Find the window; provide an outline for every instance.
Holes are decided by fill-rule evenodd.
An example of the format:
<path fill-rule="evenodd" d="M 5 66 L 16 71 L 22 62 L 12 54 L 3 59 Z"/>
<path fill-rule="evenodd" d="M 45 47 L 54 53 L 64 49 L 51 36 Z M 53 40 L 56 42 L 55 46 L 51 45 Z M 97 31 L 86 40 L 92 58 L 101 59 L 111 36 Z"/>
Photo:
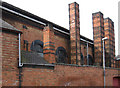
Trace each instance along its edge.
<path fill-rule="evenodd" d="M 82 52 L 81 55 L 81 65 L 84 65 L 84 60 Z"/>
<path fill-rule="evenodd" d="M 62 47 L 58 47 L 56 50 L 56 55 L 55 53 L 56 57 L 56 62 L 59 63 L 67 63 L 67 55 L 66 50 Z"/>

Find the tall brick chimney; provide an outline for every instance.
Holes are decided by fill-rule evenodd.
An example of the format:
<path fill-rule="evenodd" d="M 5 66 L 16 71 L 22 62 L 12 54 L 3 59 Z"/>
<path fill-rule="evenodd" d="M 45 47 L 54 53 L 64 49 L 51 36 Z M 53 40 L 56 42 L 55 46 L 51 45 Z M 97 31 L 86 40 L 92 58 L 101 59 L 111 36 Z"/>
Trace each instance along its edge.
<path fill-rule="evenodd" d="M 95 56 L 94 54 L 95 59 L 95 63 L 98 65 L 102 65 L 102 63 L 103 59 L 102 61 L 103 55 L 103 49 L 102 38 L 104 38 L 104 21 L 103 14 L 100 12 L 96 12 L 98 13 L 94 13 L 92 14 L 93 20 L 93 32 L 94 46 L 94 52 Z"/>
<path fill-rule="evenodd" d="M 71 49 L 71 64 L 76 64 L 80 65 L 81 56 L 80 43 L 80 29 L 79 14 L 79 3 L 78 5 L 75 1 L 74 3 L 69 4 L 69 21 L 70 35 Z"/>
<path fill-rule="evenodd" d="M 113 67 L 113 64 L 111 64 L 115 62 L 114 61 L 113 59 L 115 58 L 115 44 L 114 31 L 114 22 L 109 18 L 105 18 L 104 21 L 104 27 L 105 37 L 106 37 L 109 39 L 105 41 L 106 57 L 106 63 L 107 61 L 106 66 L 112 67 L 111 66 Z"/>
<path fill-rule="evenodd" d="M 55 63 L 55 52 L 54 39 L 54 35 L 53 26 L 51 24 L 47 24 L 49 25 L 45 27 L 43 33 L 43 38 L 44 44 L 43 51 L 44 55 L 44 59 L 50 63 Z"/>

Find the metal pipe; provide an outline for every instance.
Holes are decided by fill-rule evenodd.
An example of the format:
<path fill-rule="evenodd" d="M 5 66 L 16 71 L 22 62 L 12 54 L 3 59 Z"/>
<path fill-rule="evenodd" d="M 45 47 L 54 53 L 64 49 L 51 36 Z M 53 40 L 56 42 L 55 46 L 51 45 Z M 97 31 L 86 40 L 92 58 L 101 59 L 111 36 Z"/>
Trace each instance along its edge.
<path fill-rule="evenodd" d="M 106 37 L 102 38 L 103 44 L 103 68 L 104 72 L 103 70 L 104 78 L 104 88 L 105 88 L 105 83 L 106 85 L 105 80 L 105 48 L 104 41 L 108 39 L 109 38 Z"/>
<path fill-rule="evenodd" d="M 21 75 L 22 71 L 22 68 L 20 66 L 19 71 L 19 88 L 23 87 L 22 86 L 22 73 Z"/>
<path fill-rule="evenodd" d="M 104 88 L 105 88 L 105 60 L 104 47 L 104 39 L 103 41 L 103 65 L 104 73 L 103 71 L 104 75 Z"/>
<path fill-rule="evenodd" d="M 118 3 L 118 55 L 120 55 L 120 33 L 119 35 L 120 31 L 120 0 Z"/>
<path fill-rule="evenodd" d="M 58 29 L 59 28 L 54 27 L 52 28 L 63 33 L 66 33 L 64 34 L 71 35 L 68 33 L 63 31 Z"/>
<path fill-rule="evenodd" d="M 89 61 L 88 54 L 88 41 L 87 43 L 87 65 L 89 65 Z"/>
<path fill-rule="evenodd" d="M 95 44 L 93 43 L 92 43 L 83 39 L 79 39 L 82 41 L 87 42 L 90 44 Z"/>
<path fill-rule="evenodd" d="M 19 67 L 22 67 L 23 65 L 21 62 L 21 36 L 20 38 L 21 34 L 19 32 Z"/>

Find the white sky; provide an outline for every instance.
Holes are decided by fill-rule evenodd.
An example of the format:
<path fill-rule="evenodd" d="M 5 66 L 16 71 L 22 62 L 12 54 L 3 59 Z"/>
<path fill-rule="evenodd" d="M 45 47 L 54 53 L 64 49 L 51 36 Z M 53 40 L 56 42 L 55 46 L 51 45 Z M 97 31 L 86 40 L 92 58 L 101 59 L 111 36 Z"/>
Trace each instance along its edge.
<path fill-rule="evenodd" d="M 80 13 L 80 34 L 88 38 L 93 39 L 93 35 L 92 20 L 92 13 L 94 13 L 100 11 L 104 14 L 104 18 L 109 17 L 114 21 L 115 39 L 116 55 L 118 55 L 118 1 L 120 1 L 120 0 L 2 0 L 22 9 L 34 14 L 45 19 L 57 24 L 68 29 L 69 29 L 69 19 L 68 4 L 76 1 L 79 5 Z"/>

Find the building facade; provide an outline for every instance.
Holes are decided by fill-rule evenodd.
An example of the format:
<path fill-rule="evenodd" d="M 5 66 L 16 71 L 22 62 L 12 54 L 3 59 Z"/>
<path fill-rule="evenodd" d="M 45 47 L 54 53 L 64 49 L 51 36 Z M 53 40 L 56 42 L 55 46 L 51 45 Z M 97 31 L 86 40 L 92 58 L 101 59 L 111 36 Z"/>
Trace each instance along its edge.
<path fill-rule="evenodd" d="M 110 58 L 106 56 L 107 60 L 105 61 L 109 62 L 108 68 L 109 67 L 111 67 L 111 69 L 107 69 L 106 84 L 108 86 L 114 86 L 113 80 L 116 76 L 118 81 L 119 79 L 119 70 L 117 69 L 112 68 L 113 66 L 111 64 L 115 54 L 114 37 L 114 27 L 111 20 L 110 19 L 111 23 L 108 22 L 111 26 L 108 27 L 110 28 L 106 28 L 107 22 L 108 21 L 104 20 L 103 15 L 101 12 L 94 13 L 93 16 L 93 26 L 94 40 L 89 39 L 81 35 L 80 34 L 79 10 L 79 6 L 76 2 L 69 4 L 69 22 L 70 28 L 69 30 L 54 23 L 46 20 L 40 17 L 34 15 L 28 12 L 9 4 L 5 2 L 2 2 L 2 7 L 1 5 L 0 9 L 2 9 L 2 17 L 1 19 L 2 25 L 0 28 L 1 31 L 2 29 L 2 36 L 1 34 L 2 40 L 2 85 L 5 86 L 103 86 L 103 69 L 99 66 L 102 66 L 102 52 L 103 54 L 102 47 L 102 38 L 107 37 L 108 37 L 109 44 L 109 46 L 107 41 L 106 40 L 105 45 L 106 53 L 110 54 Z M 108 33 L 107 29 L 113 31 Z M 112 45 L 112 48 L 108 48 L 108 46 L 111 47 Z M 96 74 L 97 71 L 100 74 Z M 119 83 L 115 84 L 115 85 L 119 85 Z M 99 77 L 101 79 L 96 79 Z M 107 36 L 109 35 L 110 37 Z M 90 73 L 89 75 L 87 74 Z M 85 77 L 88 76 L 87 78 Z"/>

